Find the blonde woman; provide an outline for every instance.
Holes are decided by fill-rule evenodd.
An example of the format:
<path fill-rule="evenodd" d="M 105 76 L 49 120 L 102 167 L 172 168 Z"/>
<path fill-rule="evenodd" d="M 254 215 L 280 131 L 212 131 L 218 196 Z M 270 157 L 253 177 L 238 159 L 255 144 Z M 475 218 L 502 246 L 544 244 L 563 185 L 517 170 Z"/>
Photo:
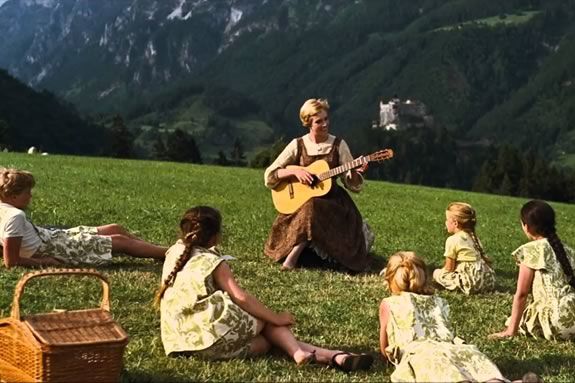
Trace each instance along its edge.
<path fill-rule="evenodd" d="M 475 229 L 477 220 L 475 209 L 465 202 L 454 202 L 449 204 L 445 214 L 445 225 L 448 233 L 453 234 L 446 240 L 445 249 L 445 266 L 441 269 L 436 269 L 432 275 L 436 283 L 449 290 L 460 290 L 467 295 L 487 291 L 494 288 L 495 282 L 495 274 L 490 265 L 491 261 L 485 254 L 483 247 L 477 236 Z"/>
<path fill-rule="evenodd" d="M 383 299 L 379 309 L 380 331 L 380 351 L 396 368 L 391 377 L 391 382 L 481 382 L 497 380 L 505 381 L 497 366 L 474 345 L 467 345 L 453 333 L 449 320 L 449 306 L 443 298 L 433 295 L 427 283 L 426 268 L 424 261 L 412 252 L 399 252 L 390 257 L 384 273 L 384 277 L 391 293 L 389 297 Z"/>
<path fill-rule="evenodd" d="M 327 264 L 338 265 L 350 271 L 364 271 L 370 263 L 368 251 L 374 236 L 363 221 L 360 213 L 350 196 L 334 181 L 331 190 L 324 196 L 311 198 L 295 212 L 291 214 L 279 214 L 274 222 L 265 247 L 265 254 L 274 260 L 282 262 L 282 270 L 291 270 L 297 266 L 305 248 L 310 248 Z M 271 189 L 275 188 L 281 181 L 292 177 L 304 184 L 311 184 L 314 176 L 302 168 L 285 168 L 289 165 L 297 165 L 305 167 L 320 159 L 328 162 L 330 169 L 351 161 L 353 157 L 346 142 L 342 139 L 329 134 L 329 105 L 326 99 L 309 99 L 301 106 L 300 119 L 307 132 L 304 136 L 292 140 L 278 157 L 265 171 L 265 185 Z M 367 169 L 365 165 L 354 170 L 350 170 L 342 175 L 341 180 L 345 188 L 353 192 L 360 192 L 363 181 L 362 173 Z"/>

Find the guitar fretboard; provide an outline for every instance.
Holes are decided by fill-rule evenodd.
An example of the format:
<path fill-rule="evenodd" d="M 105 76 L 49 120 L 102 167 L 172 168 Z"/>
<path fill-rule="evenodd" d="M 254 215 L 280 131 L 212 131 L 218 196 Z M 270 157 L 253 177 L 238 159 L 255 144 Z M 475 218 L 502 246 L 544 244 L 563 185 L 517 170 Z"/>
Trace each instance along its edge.
<path fill-rule="evenodd" d="M 370 161 L 370 156 L 365 156 L 362 158 L 358 158 L 352 161 L 334 168 L 322 173 L 318 174 L 317 176 L 320 181 L 326 180 L 327 179 L 338 175 L 347 171 L 358 167 Z"/>

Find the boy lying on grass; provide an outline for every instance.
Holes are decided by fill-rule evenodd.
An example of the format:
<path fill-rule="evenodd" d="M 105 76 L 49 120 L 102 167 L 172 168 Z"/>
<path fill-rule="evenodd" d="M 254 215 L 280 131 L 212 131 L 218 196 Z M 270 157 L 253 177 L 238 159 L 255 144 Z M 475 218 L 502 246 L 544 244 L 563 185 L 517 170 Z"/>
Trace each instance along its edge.
<path fill-rule="evenodd" d="M 0 238 L 2 246 L 4 265 L 8 268 L 15 266 L 46 266 L 62 264 L 89 264 L 98 265 L 110 261 L 113 252 L 125 253 L 130 256 L 163 259 L 167 248 L 149 243 L 134 236 L 121 226 L 116 224 L 110 224 L 96 227 L 90 226 L 80 226 L 67 229 L 49 229 L 36 226 L 27 219 L 24 211 L 30 203 L 35 180 L 30 172 L 14 169 L 0 169 Z"/>

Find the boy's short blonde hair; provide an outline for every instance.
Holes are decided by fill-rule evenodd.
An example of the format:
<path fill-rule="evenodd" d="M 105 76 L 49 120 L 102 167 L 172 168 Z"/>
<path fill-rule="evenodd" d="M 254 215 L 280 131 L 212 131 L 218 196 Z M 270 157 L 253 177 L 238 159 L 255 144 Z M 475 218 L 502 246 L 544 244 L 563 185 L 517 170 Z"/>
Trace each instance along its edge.
<path fill-rule="evenodd" d="M 300 109 L 300 119 L 304 127 L 311 127 L 311 117 L 316 115 L 322 111 L 329 111 L 329 102 L 325 99 L 308 99 L 304 103 Z"/>
<path fill-rule="evenodd" d="M 0 168 L 0 200 L 3 200 L 11 196 L 17 195 L 28 189 L 32 189 L 35 185 L 35 181 L 33 175 L 29 172 L 16 169 L 4 168 Z"/>

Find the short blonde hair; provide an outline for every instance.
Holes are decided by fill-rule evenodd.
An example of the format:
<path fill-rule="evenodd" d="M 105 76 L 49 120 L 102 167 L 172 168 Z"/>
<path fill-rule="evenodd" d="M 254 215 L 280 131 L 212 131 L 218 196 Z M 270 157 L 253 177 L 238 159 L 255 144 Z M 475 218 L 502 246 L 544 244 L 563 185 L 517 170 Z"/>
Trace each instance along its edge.
<path fill-rule="evenodd" d="M 316 115 L 322 111 L 329 111 L 329 102 L 325 99 L 308 99 L 304 103 L 300 109 L 300 113 L 299 116 L 302 123 L 304 127 L 311 127 L 311 117 Z"/>
<path fill-rule="evenodd" d="M 384 277 L 390 289 L 393 283 L 400 291 L 409 292 L 420 294 L 431 294 L 432 290 L 428 285 L 428 281 L 425 262 L 413 252 L 409 251 L 401 251 L 394 254 L 389 258 Z"/>
<path fill-rule="evenodd" d="M 29 172 L 16 169 L 4 168 L 0 168 L 0 199 L 3 200 L 11 196 L 17 195 L 28 189 L 34 188 L 35 182 L 33 175 Z"/>

